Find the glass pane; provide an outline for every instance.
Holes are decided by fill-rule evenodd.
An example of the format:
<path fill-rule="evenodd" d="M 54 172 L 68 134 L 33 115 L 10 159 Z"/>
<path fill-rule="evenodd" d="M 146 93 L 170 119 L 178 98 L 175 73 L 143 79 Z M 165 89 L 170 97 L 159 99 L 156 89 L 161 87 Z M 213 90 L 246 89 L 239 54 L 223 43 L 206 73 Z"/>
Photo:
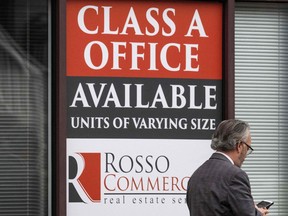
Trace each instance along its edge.
<path fill-rule="evenodd" d="M 48 146 L 47 105 L 48 59 L 48 3 L 44 0 L 10 0 L 8 1 L 0 1 L 0 215 L 13 216 L 23 215 L 28 216 L 37 216 L 48 215 L 48 183 L 48 167 Z"/>
<path fill-rule="evenodd" d="M 288 5 L 277 3 L 257 3 L 237 2 L 235 16 L 235 117 L 249 122 L 251 127 L 252 140 L 252 144 L 255 151 L 247 159 L 243 165 L 243 169 L 249 174 L 252 192 L 256 202 L 265 199 L 272 200 L 276 203 L 270 208 L 270 216 L 286 216 L 288 211 L 287 204 L 288 198 L 287 194 L 288 188 L 288 162 L 287 158 L 288 150 L 287 139 L 288 117 L 288 66 L 287 62 L 288 56 Z"/>

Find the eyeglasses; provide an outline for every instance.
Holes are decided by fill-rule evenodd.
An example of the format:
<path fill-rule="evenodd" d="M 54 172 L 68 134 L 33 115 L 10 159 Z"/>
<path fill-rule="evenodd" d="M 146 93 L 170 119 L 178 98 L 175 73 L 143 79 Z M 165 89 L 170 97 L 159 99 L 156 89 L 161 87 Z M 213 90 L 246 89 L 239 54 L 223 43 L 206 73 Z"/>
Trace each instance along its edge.
<path fill-rule="evenodd" d="M 254 150 L 252 147 L 245 142 L 244 141 L 240 141 L 240 142 L 245 144 L 248 148 L 247 153 L 247 155 L 250 155 Z"/>

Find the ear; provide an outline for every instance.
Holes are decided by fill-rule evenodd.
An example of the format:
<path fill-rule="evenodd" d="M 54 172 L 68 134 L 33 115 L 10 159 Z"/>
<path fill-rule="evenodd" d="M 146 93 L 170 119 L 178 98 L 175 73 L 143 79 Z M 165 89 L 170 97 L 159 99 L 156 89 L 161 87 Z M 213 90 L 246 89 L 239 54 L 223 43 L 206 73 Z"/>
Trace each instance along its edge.
<path fill-rule="evenodd" d="M 242 148 L 243 144 L 242 146 L 240 142 L 239 141 L 236 145 L 236 149 L 237 153 L 243 152 L 242 151 L 242 150 L 243 146 Z"/>

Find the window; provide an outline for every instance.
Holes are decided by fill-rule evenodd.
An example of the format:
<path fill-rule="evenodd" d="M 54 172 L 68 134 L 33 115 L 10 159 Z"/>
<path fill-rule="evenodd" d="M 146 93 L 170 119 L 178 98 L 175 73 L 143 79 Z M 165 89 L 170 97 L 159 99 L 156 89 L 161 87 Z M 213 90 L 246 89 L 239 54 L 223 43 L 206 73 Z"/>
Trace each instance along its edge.
<path fill-rule="evenodd" d="M 0 215 L 11 216 L 29 215 L 30 216 L 41 216 L 48 215 L 48 99 L 48 27 L 48 3 L 44 0 L 11 0 L 0 2 L 0 110 Z"/>
<path fill-rule="evenodd" d="M 287 205 L 288 179 L 288 142 L 287 144 L 288 136 L 287 132 L 288 126 L 288 53 L 288 5 L 281 3 L 276 4 L 264 3 L 236 3 L 235 20 L 235 117 L 250 122 L 252 137 L 252 143 L 254 150 L 253 154 L 249 155 L 242 168 L 249 174 L 253 195 L 256 201 L 267 199 L 275 201 L 275 205 L 271 207 L 269 215 L 274 216 L 287 215 L 288 209 Z"/>

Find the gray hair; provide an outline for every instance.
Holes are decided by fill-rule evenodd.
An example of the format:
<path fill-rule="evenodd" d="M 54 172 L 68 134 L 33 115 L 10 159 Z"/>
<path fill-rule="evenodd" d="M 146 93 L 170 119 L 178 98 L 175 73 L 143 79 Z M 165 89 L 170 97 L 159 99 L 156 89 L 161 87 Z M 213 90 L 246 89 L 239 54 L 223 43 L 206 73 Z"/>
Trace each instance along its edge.
<path fill-rule="evenodd" d="M 246 141 L 248 137 L 250 129 L 250 127 L 248 123 L 240 120 L 230 119 L 229 120 L 225 120 L 220 123 L 216 129 L 212 137 L 211 146 L 212 149 L 215 150 L 226 151 L 233 150 L 236 148 L 236 144 L 240 141 Z"/>

